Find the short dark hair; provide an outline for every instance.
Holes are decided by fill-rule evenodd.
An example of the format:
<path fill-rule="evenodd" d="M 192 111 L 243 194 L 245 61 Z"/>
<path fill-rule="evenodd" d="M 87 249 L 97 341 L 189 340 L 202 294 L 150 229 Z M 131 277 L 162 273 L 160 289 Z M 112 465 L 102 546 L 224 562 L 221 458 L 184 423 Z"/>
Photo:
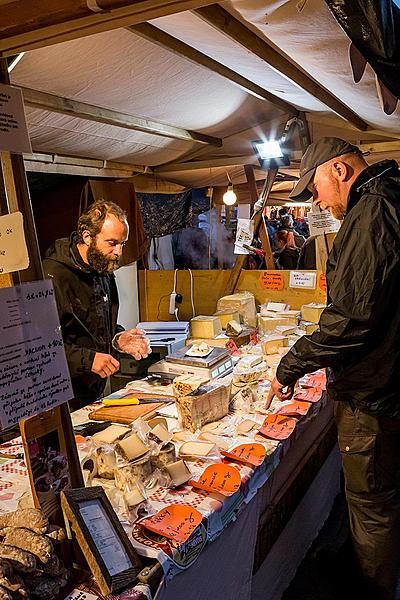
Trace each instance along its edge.
<path fill-rule="evenodd" d="M 105 220 L 108 215 L 113 215 L 122 222 L 127 222 L 127 214 L 122 208 L 113 202 L 100 199 L 90 205 L 86 211 L 79 216 L 77 227 L 78 243 L 83 243 L 83 233 L 88 230 L 92 237 L 96 237 L 100 232 L 103 226 Z"/>
<path fill-rule="evenodd" d="M 283 207 L 279 209 L 278 213 L 280 217 L 284 216 L 284 215 L 288 214 L 288 209 L 285 207 Z"/>

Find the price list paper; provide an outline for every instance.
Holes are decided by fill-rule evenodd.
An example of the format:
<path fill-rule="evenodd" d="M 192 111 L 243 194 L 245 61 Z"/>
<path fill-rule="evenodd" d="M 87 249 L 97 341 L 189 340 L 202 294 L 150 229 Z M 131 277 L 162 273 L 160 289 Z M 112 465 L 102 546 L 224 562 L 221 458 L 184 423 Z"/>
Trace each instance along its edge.
<path fill-rule="evenodd" d="M 21 212 L 16 212 L 4 216 L 0 216 L 0 274 L 4 274 L 28 268 L 29 264 L 29 258 L 25 238 L 23 224 L 23 217 Z"/>
<path fill-rule="evenodd" d="M 63 343 L 52 283 L 51 281 L 37 281 L 9 288 L 0 288 L 0 430 L 16 425 L 21 420 L 50 409 L 72 398 L 73 394 Z"/>

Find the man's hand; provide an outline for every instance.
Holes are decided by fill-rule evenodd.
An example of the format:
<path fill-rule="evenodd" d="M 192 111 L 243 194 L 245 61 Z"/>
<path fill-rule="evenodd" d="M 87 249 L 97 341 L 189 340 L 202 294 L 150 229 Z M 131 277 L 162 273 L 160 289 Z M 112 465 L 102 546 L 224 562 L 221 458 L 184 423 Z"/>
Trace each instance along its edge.
<path fill-rule="evenodd" d="M 271 384 L 271 387 L 268 395 L 266 408 L 268 409 L 272 401 L 275 396 L 281 401 L 289 400 L 293 396 L 295 384 L 292 384 L 288 386 L 281 385 L 276 376 Z M 285 392 L 282 391 L 286 388 Z"/>
<path fill-rule="evenodd" d="M 137 360 L 147 357 L 151 352 L 150 343 L 146 336 L 144 331 L 139 329 L 131 329 L 120 333 L 117 340 L 118 348 L 123 352 L 132 355 Z"/>
<path fill-rule="evenodd" d="M 102 378 L 106 378 L 118 371 L 120 367 L 120 363 L 110 354 L 96 352 L 91 369 L 91 371 L 97 374 Z"/>

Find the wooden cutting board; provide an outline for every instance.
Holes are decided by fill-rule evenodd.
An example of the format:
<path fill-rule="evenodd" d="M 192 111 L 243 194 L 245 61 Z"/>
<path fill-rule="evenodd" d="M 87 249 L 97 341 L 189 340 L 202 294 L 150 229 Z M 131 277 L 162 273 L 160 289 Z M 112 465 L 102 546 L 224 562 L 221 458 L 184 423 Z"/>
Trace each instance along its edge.
<path fill-rule="evenodd" d="M 88 415 L 90 419 L 98 421 L 110 421 L 122 424 L 130 424 L 139 417 L 149 416 L 155 413 L 159 409 L 168 405 L 167 403 L 164 402 L 160 403 L 155 403 L 139 405 L 123 406 L 114 406 L 108 407 L 104 406 L 95 410 Z M 158 396 L 155 394 L 150 396 L 145 394 L 135 393 L 135 396 L 139 398 L 154 397 Z M 172 397 L 171 402 L 174 400 Z"/>

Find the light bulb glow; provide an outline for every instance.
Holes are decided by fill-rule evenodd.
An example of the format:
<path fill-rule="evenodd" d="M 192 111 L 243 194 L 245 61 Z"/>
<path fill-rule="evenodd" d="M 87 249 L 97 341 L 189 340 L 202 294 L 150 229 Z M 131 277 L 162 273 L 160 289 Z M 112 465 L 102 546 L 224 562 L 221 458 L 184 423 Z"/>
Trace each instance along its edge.
<path fill-rule="evenodd" d="M 223 195 L 223 201 L 227 206 L 231 206 L 235 204 L 237 200 L 237 196 L 235 192 L 233 190 L 233 185 L 230 183 L 227 190 Z"/>

